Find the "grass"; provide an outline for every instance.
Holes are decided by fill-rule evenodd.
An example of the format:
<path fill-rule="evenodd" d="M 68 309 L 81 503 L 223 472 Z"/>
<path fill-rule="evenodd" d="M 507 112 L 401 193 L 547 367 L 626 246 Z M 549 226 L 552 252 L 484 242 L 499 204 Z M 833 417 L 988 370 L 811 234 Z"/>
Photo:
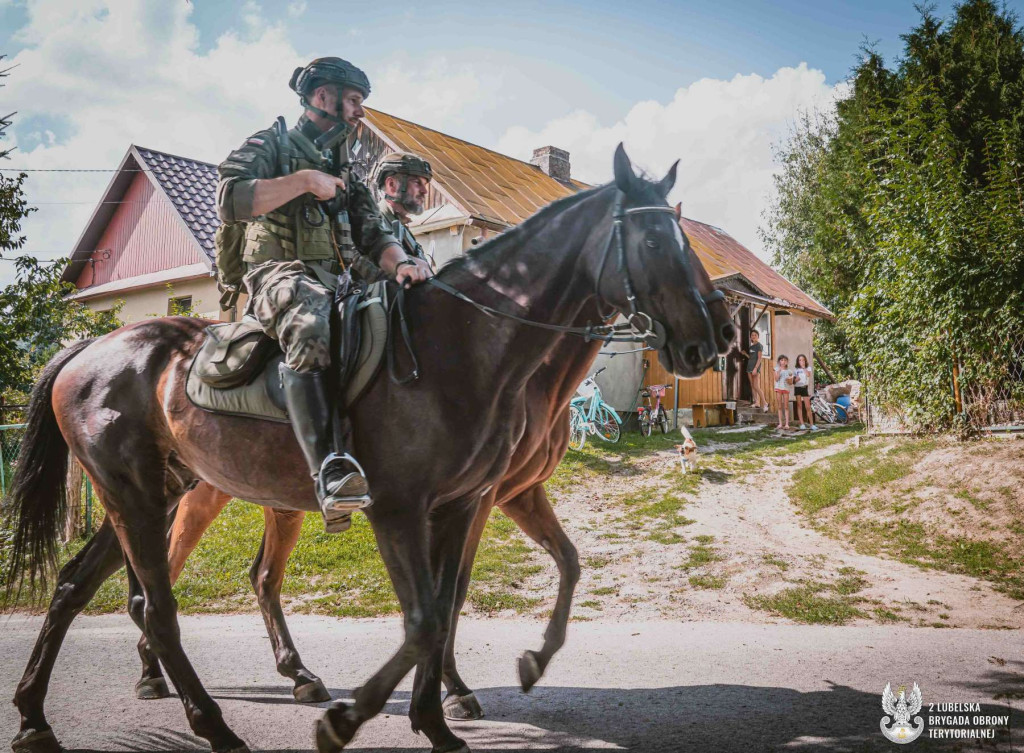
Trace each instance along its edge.
<path fill-rule="evenodd" d="M 867 501 L 861 501 L 866 492 L 907 478 L 919 460 L 939 445 L 934 439 L 912 439 L 846 449 L 797 472 L 789 491 L 791 499 L 811 522 L 830 536 L 847 540 L 862 554 L 888 556 L 918 567 L 968 575 L 989 581 L 999 590 L 1016 599 L 1024 599 L 1024 561 L 996 543 L 983 539 L 943 533 L 940 521 L 934 525 L 907 519 L 905 514 L 922 500 L 912 494 L 899 492 L 897 501 L 891 502 L 879 497 L 872 502 L 869 516 L 858 518 L 858 513 L 868 511 Z M 991 504 L 981 499 L 969 488 L 951 490 L 951 496 L 984 512 Z M 835 514 L 828 520 L 818 516 L 835 508 Z"/>
<path fill-rule="evenodd" d="M 856 618 L 867 616 L 855 605 L 859 600 L 852 598 L 852 594 L 861 589 L 849 590 L 855 583 L 848 581 L 844 584 L 841 579 L 835 585 L 821 582 L 811 582 L 788 588 L 773 595 L 744 595 L 744 602 L 749 608 L 761 610 L 805 624 L 843 625 Z"/>
<path fill-rule="evenodd" d="M 398 613 L 399 606 L 378 551 L 371 527 L 363 515 L 354 515 L 351 530 L 339 535 L 326 534 L 319 515 L 306 515 L 298 542 L 287 566 L 282 593 L 290 611 L 344 617 L 372 617 Z M 215 520 L 187 562 L 174 591 L 182 614 L 252 612 L 259 610 L 247 575 L 263 534 L 263 511 L 253 505 L 233 500 Z M 544 567 L 536 562 L 537 551 L 527 543 L 515 524 L 502 514 L 494 514 L 487 524 L 476 559 L 468 600 L 476 609 L 490 613 L 511 609 L 517 612 L 530 612 L 539 600 L 523 595 L 524 580 Z M 129 592 L 123 570 L 104 583 L 85 611 L 91 614 L 124 612 Z M 0 590 L 0 609 L 32 608 L 41 604 L 34 595 L 23 591 L 19 598 L 7 600 Z M 60 565 L 72 557 L 86 543 L 82 539 L 65 548 Z M 48 601 L 52 591 L 39 595 Z"/>
<path fill-rule="evenodd" d="M 813 516 L 817 512 L 835 505 L 851 494 L 854 489 L 863 489 L 877 486 L 906 477 L 911 472 L 916 461 L 936 444 L 934 440 L 919 440 L 895 445 L 886 453 L 880 445 L 868 445 L 858 448 L 848 448 L 796 472 L 793 477 L 793 483 L 789 490 L 790 497 L 805 514 Z"/>
<path fill-rule="evenodd" d="M 688 580 L 691 586 L 695 588 L 709 590 L 718 590 L 724 588 L 727 580 L 725 577 L 708 575 L 692 575 Z"/>

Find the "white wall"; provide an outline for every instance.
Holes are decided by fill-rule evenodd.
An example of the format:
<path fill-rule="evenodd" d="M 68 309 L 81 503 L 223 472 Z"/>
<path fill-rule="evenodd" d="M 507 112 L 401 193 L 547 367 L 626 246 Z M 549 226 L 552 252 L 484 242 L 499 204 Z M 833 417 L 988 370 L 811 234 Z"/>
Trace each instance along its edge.
<path fill-rule="evenodd" d="M 120 313 L 120 320 L 126 324 L 136 322 L 150 317 L 167 315 L 168 304 L 170 297 L 192 296 L 192 310 L 204 316 L 227 319 L 229 312 L 220 313 L 219 301 L 220 295 L 214 278 L 201 278 L 177 282 L 172 285 L 173 296 L 166 285 L 161 285 L 134 291 L 117 292 L 83 301 L 90 310 L 101 311 L 111 309 L 117 301 L 125 301 Z"/>
<path fill-rule="evenodd" d="M 621 413 L 634 405 L 634 401 L 643 376 L 642 362 L 644 355 L 643 351 L 612 356 L 608 355 L 599 355 L 592 368 L 592 372 L 602 367 L 607 367 L 606 371 L 597 378 L 597 382 L 602 391 L 603 399 Z M 602 347 L 602 351 L 629 351 L 641 346 L 634 343 L 610 343 Z"/>

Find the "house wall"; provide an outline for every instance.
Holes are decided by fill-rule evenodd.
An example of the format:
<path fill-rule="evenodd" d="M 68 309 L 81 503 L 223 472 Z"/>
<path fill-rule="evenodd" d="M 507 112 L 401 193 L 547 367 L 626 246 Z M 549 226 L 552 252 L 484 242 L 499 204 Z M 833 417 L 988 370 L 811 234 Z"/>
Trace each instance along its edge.
<path fill-rule="evenodd" d="M 79 289 L 205 261 L 204 256 L 189 232 L 184 226 L 173 205 L 157 190 L 144 172 L 136 175 L 98 242 L 91 261 L 85 265 L 75 284 Z"/>
<path fill-rule="evenodd" d="M 470 245 L 471 239 L 480 233 L 479 229 L 467 226 L 458 226 L 453 228 L 443 228 L 429 232 L 415 232 L 416 238 L 422 246 L 427 254 L 434 259 L 435 265 L 439 268 L 452 259 L 462 254 Z"/>
<path fill-rule="evenodd" d="M 166 316 L 170 297 L 192 296 L 192 310 L 208 318 L 227 320 L 229 312 L 220 313 L 219 306 L 220 294 L 213 278 L 198 278 L 190 280 L 178 281 L 173 284 L 173 294 L 163 285 L 137 290 L 117 292 L 82 301 L 88 308 L 95 311 L 110 310 L 120 299 L 125 302 L 120 314 L 120 320 L 126 324 L 140 321 L 156 316 Z"/>
<path fill-rule="evenodd" d="M 618 355 L 599 355 L 591 369 L 591 374 L 604 366 L 605 370 L 596 380 L 602 392 L 603 399 L 621 413 L 633 407 L 640 381 L 641 366 L 645 353 L 637 352 Z M 601 349 L 607 351 L 630 351 L 639 346 L 632 343 L 609 343 Z"/>

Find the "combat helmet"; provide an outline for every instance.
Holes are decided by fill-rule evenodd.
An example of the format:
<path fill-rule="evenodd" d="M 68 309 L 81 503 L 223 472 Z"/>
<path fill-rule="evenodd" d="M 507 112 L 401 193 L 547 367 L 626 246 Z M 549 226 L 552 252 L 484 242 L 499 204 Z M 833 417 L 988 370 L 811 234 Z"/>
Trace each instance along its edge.
<path fill-rule="evenodd" d="M 302 107 L 337 125 L 315 141 L 318 149 L 329 148 L 346 138 L 351 129 L 349 125 L 339 117 L 311 104 L 309 98 L 317 88 L 326 84 L 333 84 L 341 88 L 350 88 L 359 91 L 365 100 L 369 95 L 371 90 L 368 78 L 362 70 L 345 60 L 335 57 L 317 58 L 305 66 L 294 70 L 289 83 L 290 88 L 299 95 Z"/>
<path fill-rule="evenodd" d="M 432 169 L 429 162 L 415 154 L 408 152 L 392 152 L 381 158 L 374 167 L 372 181 L 379 189 L 383 189 L 385 179 L 390 175 L 419 176 L 423 177 L 428 181 L 432 180 Z"/>

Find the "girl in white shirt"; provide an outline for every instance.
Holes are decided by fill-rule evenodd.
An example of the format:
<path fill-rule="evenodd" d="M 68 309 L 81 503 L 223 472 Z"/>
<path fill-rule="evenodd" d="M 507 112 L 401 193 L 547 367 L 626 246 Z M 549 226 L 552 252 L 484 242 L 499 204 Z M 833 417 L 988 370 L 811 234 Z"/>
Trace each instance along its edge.
<path fill-rule="evenodd" d="M 814 421 L 814 417 L 810 402 L 810 390 L 813 383 L 813 373 L 805 354 L 801 354 L 797 356 L 794 374 L 794 387 L 796 419 L 800 421 L 799 429 L 803 430 L 807 428 L 805 420 L 810 424 L 810 431 L 818 431 Z"/>
<path fill-rule="evenodd" d="M 793 383 L 794 379 L 793 371 L 788 368 L 788 356 L 780 355 L 777 360 L 777 364 L 774 370 L 775 381 L 774 386 L 775 394 L 778 407 L 779 428 L 786 431 L 790 430 L 789 421 L 789 385 Z"/>

